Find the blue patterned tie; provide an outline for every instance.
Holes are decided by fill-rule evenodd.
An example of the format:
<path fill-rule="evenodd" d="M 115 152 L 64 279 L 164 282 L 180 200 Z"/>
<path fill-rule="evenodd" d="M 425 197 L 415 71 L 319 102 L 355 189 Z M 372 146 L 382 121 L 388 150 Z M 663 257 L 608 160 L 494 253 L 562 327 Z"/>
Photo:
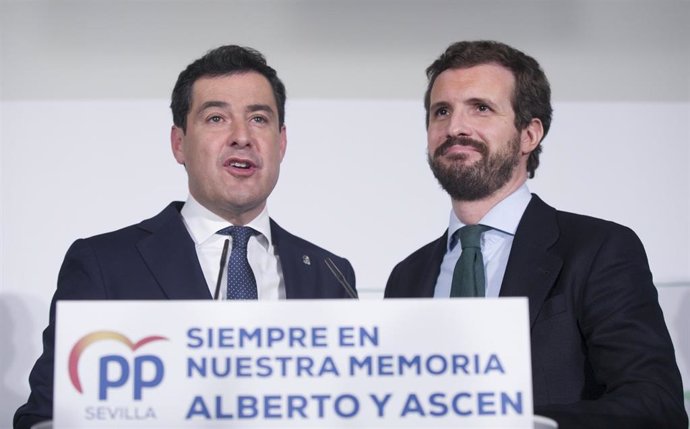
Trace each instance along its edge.
<path fill-rule="evenodd" d="M 231 226 L 218 231 L 219 234 L 232 235 L 232 248 L 227 267 L 227 299 L 232 300 L 247 299 L 258 299 L 257 287 L 255 278 L 247 257 L 247 245 L 250 237 L 257 232 L 251 228 L 244 226 Z"/>
<path fill-rule="evenodd" d="M 461 228 L 456 232 L 456 236 L 459 240 L 462 247 L 462 253 L 455 267 L 451 285 L 451 297 L 485 297 L 485 279 L 484 266 L 480 243 L 482 233 L 492 228 L 482 225 L 468 225 Z"/>

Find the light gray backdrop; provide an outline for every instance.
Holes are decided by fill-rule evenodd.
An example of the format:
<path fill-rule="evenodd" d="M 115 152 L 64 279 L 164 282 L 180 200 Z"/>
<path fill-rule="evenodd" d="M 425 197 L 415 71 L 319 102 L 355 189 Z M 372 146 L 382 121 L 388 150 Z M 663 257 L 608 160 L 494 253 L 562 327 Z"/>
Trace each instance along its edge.
<path fill-rule="evenodd" d="M 686 384 L 689 391 L 690 343 L 688 336 L 690 293 L 690 1 L 509 1 L 330 1 L 302 0 L 204 1 L 80 1 L 0 1 L 0 428 L 9 428 L 14 409 L 27 398 L 27 373 L 40 352 L 40 338 L 62 256 L 74 239 L 121 227 L 157 213 L 169 200 L 186 198 L 186 177 L 170 154 L 168 96 L 179 71 L 208 49 L 231 42 L 261 49 L 288 87 L 288 147 L 279 185 L 268 203 L 271 215 L 285 227 L 351 259 L 357 272 L 359 288 L 371 299 L 379 298 L 391 267 L 416 248 L 443 233 L 450 205 L 426 167 L 422 97 L 425 87 L 424 69 L 453 40 L 487 38 L 505 41 L 538 58 L 552 82 L 555 114 L 536 179 L 529 182 L 530 188 L 556 207 L 610 219 L 633 227 L 645 243 Z"/>

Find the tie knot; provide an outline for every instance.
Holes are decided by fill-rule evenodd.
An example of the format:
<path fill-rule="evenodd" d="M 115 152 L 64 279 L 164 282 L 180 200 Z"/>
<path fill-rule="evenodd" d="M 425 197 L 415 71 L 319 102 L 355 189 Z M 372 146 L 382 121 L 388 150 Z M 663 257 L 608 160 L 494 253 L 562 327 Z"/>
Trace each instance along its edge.
<path fill-rule="evenodd" d="M 491 228 L 487 226 L 477 224 L 479 225 L 468 225 L 463 227 L 459 229 L 457 233 L 457 237 L 459 238 L 462 249 L 473 248 L 480 248 L 480 242 L 481 234 Z"/>
<path fill-rule="evenodd" d="M 231 226 L 226 228 L 225 228 L 218 231 L 218 234 L 227 235 L 232 236 L 233 240 L 232 245 L 233 249 L 238 247 L 242 248 L 246 248 L 250 237 L 256 233 L 256 231 L 250 227 L 244 226 Z"/>

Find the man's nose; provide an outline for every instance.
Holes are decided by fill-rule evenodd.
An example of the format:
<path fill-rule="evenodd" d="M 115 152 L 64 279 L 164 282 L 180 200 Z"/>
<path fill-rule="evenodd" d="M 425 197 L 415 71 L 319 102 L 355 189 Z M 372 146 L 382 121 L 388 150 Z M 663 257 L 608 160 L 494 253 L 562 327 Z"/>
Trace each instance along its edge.
<path fill-rule="evenodd" d="M 229 144 L 238 146 L 243 147 L 247 146 L 251 144 L 251 137 L 249 129 L 246 123 L 240 121 L 233 124 L 231 132 L 229 138 Z"/>
<path fill-rule="evenodd" d="M 448 137 L 469 136 L 472 134 L 471 128 L 469 125 L 469 121 L 466 114 L 461 111 L 454 111 L 448 123 Z"/>

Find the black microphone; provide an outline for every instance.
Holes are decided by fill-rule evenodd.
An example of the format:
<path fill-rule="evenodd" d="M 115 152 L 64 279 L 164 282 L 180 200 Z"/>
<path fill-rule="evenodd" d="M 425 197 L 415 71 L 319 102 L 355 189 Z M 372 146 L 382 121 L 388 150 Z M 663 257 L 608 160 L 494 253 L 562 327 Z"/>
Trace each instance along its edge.
<path fill-rule="evenodd" d="M 226 239 L 222 250 L 222 254 L 220 260 L 220 267 L 217 279 L 217 282 L 213 299 L 218 300 L 219 299 L 221 282 L 225 266 L 227 255 L 229 244 L 229 239 Z"/>
<path fill-rule="evenodd" d="M 326 265 L 339 283 L 343 287 L 350 299 L 358 299 L 358 295 L 356 291 L 349 283 L 346 278 L 333 261 L 328 257 L 324 261 Z"/>

